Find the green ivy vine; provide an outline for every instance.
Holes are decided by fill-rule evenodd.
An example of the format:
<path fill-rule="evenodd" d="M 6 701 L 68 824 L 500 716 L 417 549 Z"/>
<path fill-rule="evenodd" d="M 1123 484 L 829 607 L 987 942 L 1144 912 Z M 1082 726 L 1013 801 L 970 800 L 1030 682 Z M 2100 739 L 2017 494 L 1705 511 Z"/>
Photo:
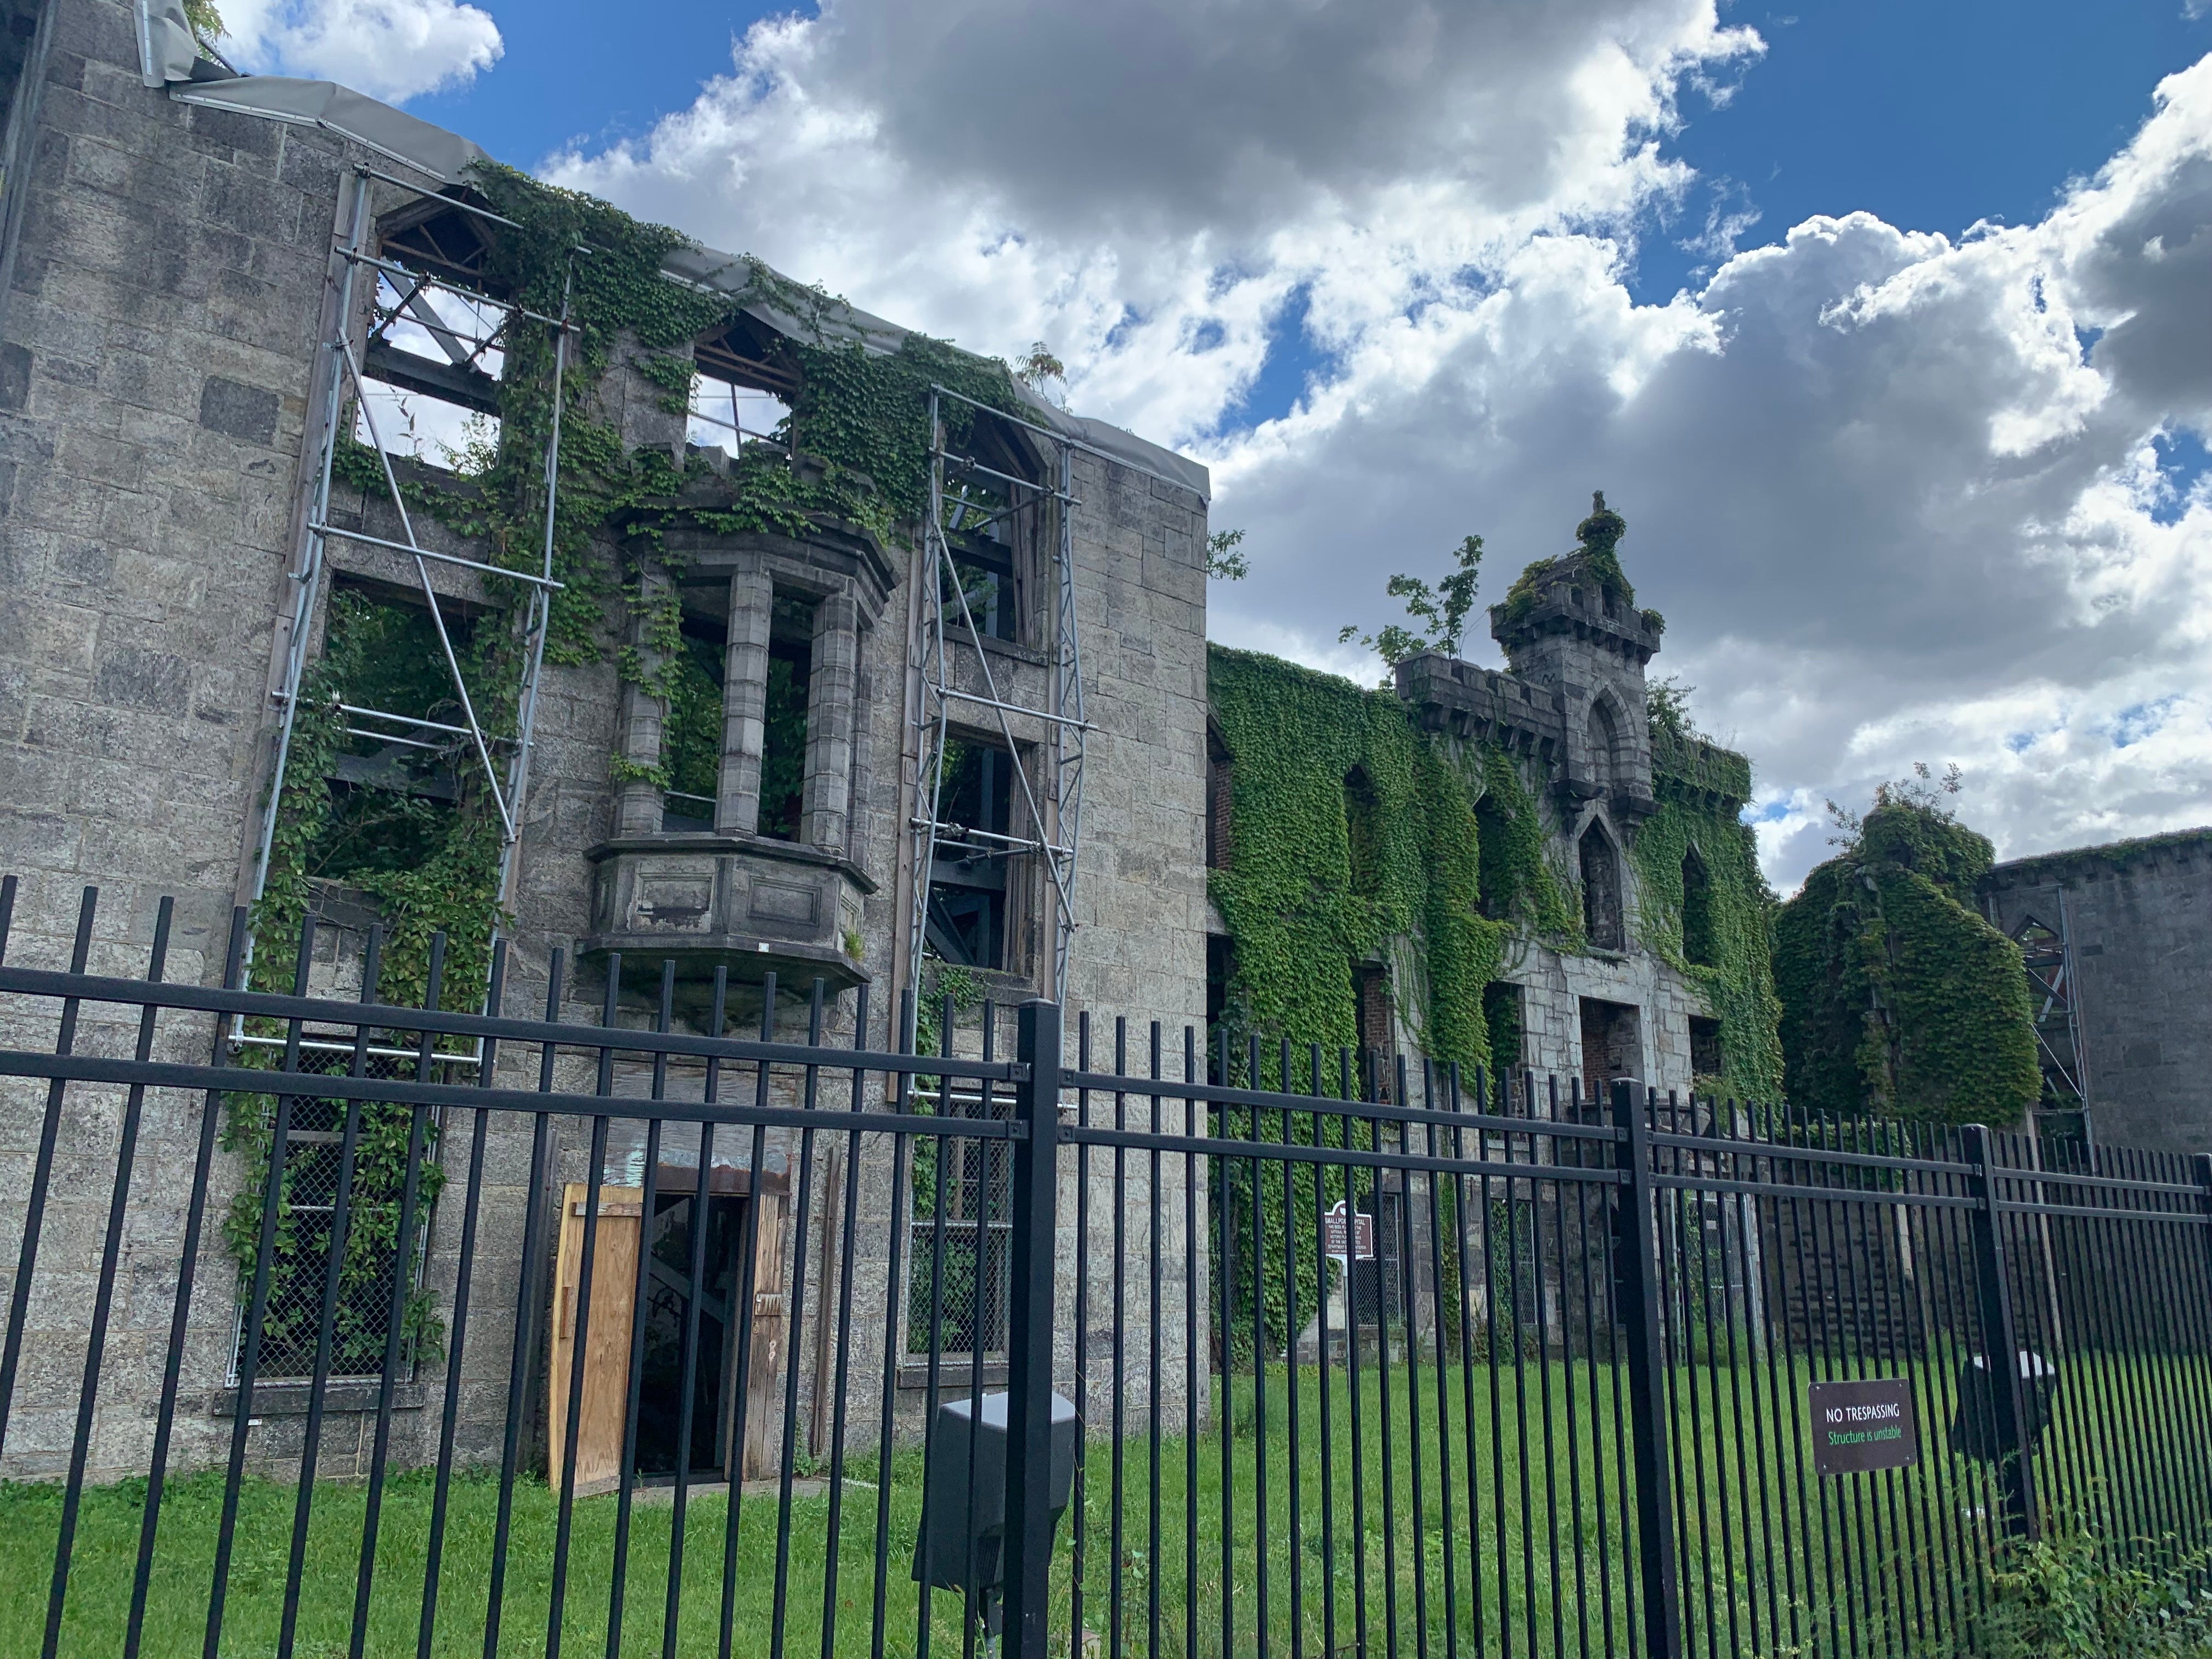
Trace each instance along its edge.
<path fill-rule="evenodd" d="M 1260 654 L 1209 647 L 1210 705 L 1231 757 L 1230 830 L 1224 866 L 1210 872 L 1210 890 L 1232 942 L 1227 1016 L 1214 1036 L 1220 1063 L 1238 1080 L 1249 1075 L 1255 1039 L 1261 1085 L 1282 1087 L 1285 1047 L 1291 1088 L 1308 1086 L 1310 1044 L 1322 1048 L 1323 1090 L 1334 1086 L 1337 1051 L 1358 1042 L 1353 964 L 1388 958 L 1420 1050 L 1471 1072 L 1491 1062 L 1493 1048 L 1483 1000 L 1515 930 L 1537 915 L 1553 921 L 1563 913 L 1543 863 L 1540 830 L 1517 778 L 1500 779 L 1488 812 L 1506 823 L 1496 855 L 1478 827 L 1477 799 L 1491 770 L 1485 760 L 1452 754 L 1417 730 L 1399 698 Z M 1241 1234 L 1214 1266 L 1239 1274 L 1239 1297 L 1252 1294 L 1250 1218 L 1260 1217 L 1257 1291 L 1271 1348 L 1292 1340 L 1280 1193 L 1254 1190 L 1250 1170 L 1224 1163 L 1214 1170 L 1215 1202 Z M 1303 1232 L 1294 1271 L 1300 1315 L 1310 1316 L 1321 1287 L 1321 1267 Z M 1224 1130 L 1311 1139 L 1313 1125 L 1230 1111 Z M 1300 1166 L 1291 1173 L 1292 1212 L 1309 1215 L 1316 1199 L 1314 1170 Z M 1495 877 L 1509 889 L 1486 910 L 1484 882 Z M 1234 1328 L 1223 1336 L 1233 1348 L 1249 1348 L 1251 1333 Z M 1364 1126 L 1352 1133 L 1355 1145 L 1372 1139 Z M 1345 1195 L 1333 1186 L 1321 1202 Z"/>
<path fill-rule="evenodd" d="M 1639 881 L 1639 940 L 1698 989 L 1720 1027 L 1721 1073 L 1695 1079 L 1695 1088 L 1742 1101 L 1771 1102 L 1781 1097 L 1783 1067 L 1769 942 L 1772 896 L 1759 868 L 1755 834 L 1732 810 L 1739 795 L 1719 805 L 1695 783 L 1662 771 L 1655 744 L 1654 782 L 1658 807 L 1638 829 L 1630 848 Z M 1703 902 L 1692 916 L 1686 907 L 1686 870 L 1693 858 L 1704 874 Z"/>
<path fill-rule="evenodd" d="M 1788 1093 L 1792 1104 L 1820 1111 L 1948 1122 L 2014 1123 L 2035 1103 L 2042 1087 L 2021 950 L 1974 908 L 1975 886 L 1994 860 L 1992 845 L 1936 803 L 1886 787 L 1840 855 L 1816 867 L 1775 919 L 1773 957 Z"/>
<path fill-rule="evenodd" d="M 1470 1068 L 1490 1060 L 1480 995 L 1500 966 L 1513 921 L 1485 914 L 1480 902 L 1486 866 L 1477 831 L 1474 799 L 1461 765 L 1417 731 L 1397 697 L 1259 654 L 1213 647 L 1209 649 L 1210 705 L 1232 758 L 1227 866 L 1211 872 L 1209 889 L 1229 933 L 1233 957 L 1230 992 L 1249 1030 L 1301 1049 L 1317 1042 L 1328 1054 L 1358 1042 L 1352 964 L 1385 955 L 1399 940 L 1419 939 L 1425 993 L 1402 1010 L 1427 1054 Z M 1347 808 L 1347 781 L 1362 778 L 1373 810 Z"/>
<path fill-rule="evenodd" d="M 571 321 L 560 390 L 551 574 L 565 586 L 550 600 L 545 660 L 558 667 L 607 660 L 615 626 L 627 612 L 635 641 L 612 649 L 618 674 L 667 699 L 676 740 L 659 765 L 630 769 L 658 787 L 713 796 L 720 744 L 720 689 L 684 638 L 673 585 L 645 580 L 648 568 L 672 569 L 666 531 L 802 532 L 827 517 L 908 540 L 927 502 L 929 386 L 941 383 L 994 408 L 1019 407 L 1006 367 L 916 334 L 888 356 L 830 336 L 836 301 L 749 262 L 744 293 L 708 292 L 666 279 L 662 265 L 687 240 L 594 199 L 485 162 L 470 181 L 491 208 L 516 224 L 491 244 L 484 278 L 521 307 Z M 286 990 L 316 879 L 337 877 L 375 897 L 387 927 L 380 998 L 404 1005 L 425 994 L 431 936 L 448 936 L 441 1002 L 452 1009 L 481 1005 L 498 908 L 501 823 L 471 754 L 453 756 L 459 798 L 443 808 L 406 789 L 333 791 L 332 775 L 348 742 L 338 702 L 394 707 L 380 681 L 399 645 L 417 694 L 450 681 L 442 657 L 426 664 L 420 639 L 397 638 L 428 620 L 339 592 L 330 601 L 325 650 L 304 678 L 253 934 L 255 987 Z M 692 342 L 730 328 L 746 295 L 764 292 L 810 336 L 787 344 L 799 376 L 783 449 L 757 444 L 724 466 L 647 447 L 629 450 L 600 408 L 601 385 L 624 354 L 678 415 L 687 406 Z M 498 392 L 499 441 L 469 445 L 452 471 L 395 467 L 408 507 L 466 537 L 486 562 L 521 571 L 538 568 L 547 537 L 544 457 L 556 416 L 554 331 L 523 321 L 508 331 Z M 354 1288 L 395 1249 L 397 1181 L 404 1176 L 407 1114 L 366 1108 L 345 1283 Z M 478 621 L 463 653 L 462 676 L 483 730 L 513 732 L 526 639 L 521 607 Z M 246 1167 L 225 1237 L 245 1264 L 256 1246 L 274 1102 L 258 1097 L 234 1103 L 226 1139 Z M 374 495 L 386 490 L 384 459 L 352 438 L 345 420 L 333 463 L 337 478 Z M 288 1271 L 313 1272 L 300 1244 L 289 1174 L 279 1218 L 279 1250 Z M 805 720 L 787 665 L 770 691 L 771 723 Z M 955 443 L 971 429 L 973 410 L 947 399 L 943 424 Z M 799 747 L 786 741 L 784 793 L 795 799 Z M 416 1339 L 435 1331 L 425 1299 L 407 1316 Z M 440 1178 L 434 1163 L 422 1174 L 425 1214 Z"/>

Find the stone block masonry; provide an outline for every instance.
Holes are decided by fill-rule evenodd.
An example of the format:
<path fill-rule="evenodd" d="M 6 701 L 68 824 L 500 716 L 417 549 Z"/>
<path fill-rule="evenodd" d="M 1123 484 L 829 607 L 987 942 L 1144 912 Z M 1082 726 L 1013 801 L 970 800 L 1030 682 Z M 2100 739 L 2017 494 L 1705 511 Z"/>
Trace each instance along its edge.
<path fill-rule="evenodd" d="M 321 454 L 317 407 L 335 316 L 333 240 L 358 167 L 396 164 L 325 130 L 184 103 L 142 84 L 132 7 L 118 0 L 50 0 L 9 173 L 0 301 L 0 870 L 21 877 L 9 960 L 65 965 L 85 886 L 102 893 L 89 958 L 95 969 L 141 972 L 161 895 L 178 898 L 167 978 L 216 980 L 234 907 L 249 894 L 280 713 L 276 697 Z M 1091 741 L 1071 1005 L 1130 1019 L 1134 1056 L 1160 1021 L 1170 1072 L 1205 1005 L 1205 497 L 1107 454 L 1079 454 L 1072 540 Z M 823 738 L 807 763 L 800 848 L 720 847 L 717 854 L 846 868 L 858 947 L 850 967 L 874 994 L 867 1039 L 890 1036 L 893 966 L 906 956 L 896 872 L 912 805 L 907 643 L 915 602 L 902 550 L 893 550 L 888 596 L 817 582 L 813 719 Z M 538 1012 L 556 951 L 567 962 L 562 1018 L 598 1020 L 606 965 L 592 951 L 595 859 L 664 835 L 657 789 L 612 787 L 612 757 L 651 763 L 668 710 L 623 678 L 608 659 L 545 670 L 514 890 L 507 1011 Z M 28 1337 L 37 1364 L 7 1440 L 8 1474 L 49 1474 L 65 1454 L 121 1103 L 74 1087 Z M 149 1095 L 94 1455 L 100 1471 L 143 1470 L 174 1280 L 173 1250 L 201 1117 L 198 1097 Z M 545 1289 L 520 1230 L 529 1194 L 528 1121 L 495 1120 L 489 1133 L 459 1442 L 465 1460 L 495 1451 L 518 1298 Z M 241 1178 L 238 1158 L 219 1152 L 187 1357 L 173 1466 L 205 1464 L 227 1449 L 239 1283 L 219 1223 Z M 685 456 L 681 425 L 627 344 L 592 397 L 627 441 Z M 15 1261 L 44 1091 L 8 1084 L 0 1159 L 0 1268 Z M 441 1309 L 452 1304 L 470 1139 L 465 1115 L 440 1138 L 448 1194 L 433 1211 L 423 1285 Z M 880 1280 L 892 1166 L 873 1148 L 858 1181 L 862 1296 L 904 1293 Z M 400 1394 L 393 1457 L 416 1464 L 434 1447 L 444 1358 L 431 1354 Z M 1093 1174 L 1091 1236 L 1079 1238 L 1073 1176 L 1062 1197 L 1066 1260 L 1100 1251 L 1115 1214 L 1145 1230 L 1152 1205 Z M 262 1390 L 251 1445 L 259 1465 L 282 1474 L 301 1455 L 298 1387 Z M 405 603 L 415 576 L 404 556 L 332 541 L 328 568 L 357 590 Z M 359 1389 L 331 1396 L 323 1471 L 361 1474 L 369 1443 Z M 385 504 L 338 482 L 332 521 L 392 540 L 404 538 Z M 203 1062 L 215 1040 L 206 1015 L 162 1018 L 156 1056 Z M 506 600 L 480 579 L 442 566 L 435 585 L 457 613 L 484 617 Z M 838 1267 L 817 1224 L 796 1266 L 810 1310 L 823 1308 Z M 712 842 L 754 837 L 742 778 L 725 775 Z M 550 1160 L 555 1182 L 588 1178 L 587 1126 L 571 1126 Z M 642 1022 L 659 958 L 640 951 L 621 1018 Z M 1003 672 L 1046 683 L 1045 631 L 1006 655 Z M 136 1022 L 88 1013 L 85 1043 L 127 1049 Z M 1042 986 L 1035 951 L 992 988 L 1007 1003 Z M 766 672 L 766 632 L 730 641 L 738 680 Z M 759 712 L 742 684 L 729 702 L 743 748 L 760 748 Z M 480 559 L 489 550 L 450 529 L 417 522 L 428 546 Z M 855 994 L 832 988 L 825 1036 L 852 1039 Z M 810 1335 L 793 1351 L 811 1419 L 821 1356 Z M 0 1030 L 0 1044 L 48 1046 L 53 1031 L 31 1018 Z M 535 1060 L 510 1049 L 498 1080 L 531 1087 Z M 826 1159 L 815 1162 L 812 1214 L 834 1212 Z M 1160 1200 L 1164 1236 L 1180 1251 L 1181 1197 Z M 356 963 L 319 959 L 317 984 L 343 986 Z M 1182 1340 L 1179 1255 L 1164 1323 Z M 796 1172 L 797 1137 L 779 1131 L 769 1155 Z M 1103 1324 L 1111 1285 L 1094 1279 L 1089 1316 Z M 803 1030 L 804 1009 L 786 1002 L 780 1036 Z M 593 1086 L 581 1061 L 563 1068 L 562 1086 Z M 379 213 L 415 199 L 379 185 Z M 604 620 L 612 642 L 626 614 L 611 599 Z M 806 971 L 790 968 L 784 986 L 805 1000 Z"/>
<path fill-rule="evenodd" d="M 2212 1062 L 2212 830 L 2197 830 L 2021 859 L 1995 865 L 1982 884 L 1983 900 L 1995 925 L 2015 938 L 2032 920 L 2058 932 L 2063 905 L 2094 1134 L 2100 1143 L 2192 1153 L 2212 1143 L 2212 1114 L 2202 1083 Z"/>

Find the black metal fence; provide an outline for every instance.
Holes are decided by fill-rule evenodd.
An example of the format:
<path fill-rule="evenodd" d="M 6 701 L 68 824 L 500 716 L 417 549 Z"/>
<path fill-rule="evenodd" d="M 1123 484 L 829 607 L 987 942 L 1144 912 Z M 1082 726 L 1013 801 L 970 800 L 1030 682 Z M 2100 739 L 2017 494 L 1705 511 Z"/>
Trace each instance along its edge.
<path fill-rule="evenodd" d="M 66 969 L 9 952 L 14 882 L 0 892 L 0 1227 L 19 1229 L 0 1364 L 0 1558 L 28 1588 L 0 1605 L 0 1651 L 91 1653 L 965 1654 L 1000 1636 L 1023 1655 L 1924 1654 L 1975 1650 L 2005 1550 L 2046 1525 L 2086 1528 L 2124 1556 L 2183 1572 L 2212 1536 L 2212 1163 L 2105 1149 L 2088 1158 L 2002 1134 L 1808 1119 L 1613 1085 L 1609 1097 L 1400 1061 L 1382 1089 L 1344 1056 L 1260 1048 L 1207 1066 L 1200 1033 L 1061 1019 L 1052 1005 L 939 1013 L 940 1054 L 870 1049 L 868 1003 L 717 979 L 686 1022 L 672 965 L 629 988 L 618 958 L 593 967 L 603 1022 L 564 1023 L 563 965 L 548 963 L 542 1020 L 508 1013 L 503 958 L 476 1013 L 427 1009 L 381 1004 L 374 937 L 356 1002 L 309 996 L 312 924 L 287 995 L 241 990 L 244 920 L 234 921 L 222 986 L 170 981 L 174 912 L 163 902 L 143 972 L 92 974 L 96 901 L 87 892 Z"/>

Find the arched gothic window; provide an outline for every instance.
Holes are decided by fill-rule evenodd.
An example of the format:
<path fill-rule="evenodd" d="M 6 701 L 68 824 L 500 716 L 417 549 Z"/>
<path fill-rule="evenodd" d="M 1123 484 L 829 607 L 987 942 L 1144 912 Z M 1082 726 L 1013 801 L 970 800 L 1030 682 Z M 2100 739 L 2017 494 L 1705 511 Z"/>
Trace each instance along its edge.
<path fill-rule="evenodd" d="M 1611 788 L 1620 778 L 1620 723 L 1610 697 L 1601 696 L 1592 704 L 1587 728 L 1587 745 L 1591 781 L 1604 788 Z"/>
<path fill-rule="evenodd" d="M 1620 866 L 1616 849 L 1601 825 L 1594 821 L 1584 831 L 1578 844 L 1585 934 L 1593 947 L 1617 951 L 1625 948 Z"/>
<path fill-rule="evenodd" d="M 1681 866 L 1683 953 L 1686 960 L 1696 965 L 1713 965 L 1717 960 L 1711 875 L 1695 848 L 1687 850 Z"/>

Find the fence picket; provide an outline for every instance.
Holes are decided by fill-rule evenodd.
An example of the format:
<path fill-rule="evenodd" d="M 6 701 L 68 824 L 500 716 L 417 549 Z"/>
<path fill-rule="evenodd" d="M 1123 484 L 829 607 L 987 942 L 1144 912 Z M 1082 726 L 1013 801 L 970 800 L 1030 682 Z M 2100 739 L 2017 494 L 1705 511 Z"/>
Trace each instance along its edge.
<path fill-rule="evenodd" d="M 712 997 L 664 965 L 653 1005 L 624 1004 L 617 960 L 590 968 L 598 1023 L 568 1022 L 564 963 L 550 961 L 543 1020 L 378 1004 L 373 972 L 345 1000 L 310 994 L 311 927 L 288 996 L 241 988 L 242 915 L 221 986 L 89 975 L 90 895 L 60 972 L 43 965 L 0 884 L 0 1141 L 15 1150 L 9 1340 L 0 1358 L 0 1558 L 37 1562 L 50 1594 L 0 1608 L 0 1651 L 228 1651 L 501 1652 L 503 1640 L 663 1655 L 977 1653 L 1005 1614 L 1006 1658 L 1518 1659 L 1974 1651 L 2008 1548 L 2085 1516 L 2111 1547 L 2161 1571 L 2212 1545 L 2202 1431 L 2212 1402 L 2212 1159 L 2101 1148 L 2089 1158 L 1978 1127 L 1925 1132 L 1656 1095 L 1624 1079 L 1603 1098 L 1400 1056 L 1307 1054 L 1184 1030 L 1182 1078 L 1164 1076 L 1168 1034 L 1152 1024 L 1144 1065 L 1093 1073 L 1086 1034 L 1068 1068 L 1058 1006 L 941 1007 L 933 1054 L 869 1050 L 864 1006 L 720 974 Z M 438 1267 L 340 1297 L 337 1277 L 376 1212 Z M 1833 1416 L 1839 1387 L 1890 1399 L 1896 1435 L 1831 1434 Z M 214 1165 L 225 1111 L 280 1133 L 236 1178 Z M 436 1161 L 450 1137 L 468 1179 L 441 1201 Z M 197 1261 L 213 1205 L 230 1261 Z M 454 1084 L 455 1052 L 475 1042 L 477 1076 Z M 330 1202 L 294 1178 L 329 1168 Z"/>

